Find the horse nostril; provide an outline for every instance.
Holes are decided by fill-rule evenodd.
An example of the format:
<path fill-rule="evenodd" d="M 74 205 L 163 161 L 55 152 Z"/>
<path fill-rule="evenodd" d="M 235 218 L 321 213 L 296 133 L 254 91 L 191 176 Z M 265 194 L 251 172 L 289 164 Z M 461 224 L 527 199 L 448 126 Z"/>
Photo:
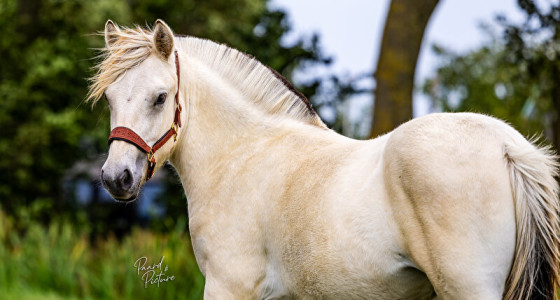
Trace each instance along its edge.
<path fill-rule="evenodd" d="M 104 176 L 104 172 L 102 169 L 101 174 L 101 181 L 104 183 L 105 187 L 111 186 L 110 185 L 110 181 Z"/>
<path fill-rule="evenodd" d="M 120 186 L 122 190 L 128 190 L 131 188 L 133 181 L 132 175 L 129 169 L 125 169 L 120 175 L 118 181 L 119 179 Z"/>

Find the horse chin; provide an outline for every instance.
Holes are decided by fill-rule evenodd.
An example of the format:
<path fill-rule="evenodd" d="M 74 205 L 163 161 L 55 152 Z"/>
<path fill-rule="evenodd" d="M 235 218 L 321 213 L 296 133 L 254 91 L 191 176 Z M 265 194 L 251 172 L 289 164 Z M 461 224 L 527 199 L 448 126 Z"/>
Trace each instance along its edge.
<path fill-rule="evenodd" d="M 123 203 L 135 201 L 137 198 L 139 193 L 138 192 L 139 189 L 134 189 L 134 191 L 131 191 L 123 193 L 114 193 L 107 189 L 107 190 L 112 197 L 115 201 Z"/>
<path fill-rule="evenodd" d="M 139 194 L 140 186 L 138 183 L 133 188 L 125 192 L 126 191 L 110 191 L 112 190 L 106 188 L 109 193 L 113 198 L 116 202 L 125 203 L 130 203 L 136 200 Z"/>
<path fill-rule="evenodd" d="M 137 193 L 127 198 L 123 198 L 113 197 L 114 198 L 116 202 L 125 203 L 130 203 L 136 200 L 138 195 Z"/>

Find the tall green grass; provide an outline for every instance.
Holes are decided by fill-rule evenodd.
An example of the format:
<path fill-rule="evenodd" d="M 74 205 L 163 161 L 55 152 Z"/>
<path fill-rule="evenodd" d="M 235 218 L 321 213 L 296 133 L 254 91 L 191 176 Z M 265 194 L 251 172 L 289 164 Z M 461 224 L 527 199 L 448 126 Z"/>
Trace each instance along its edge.
<path fill-rule="evenodd" d="M 186 219 L 180 220 L 172 232 L 165 234 L 136 229 L 121 241 L 111 236 L 92 243 L 89 239 L 89 231 L 82 226 L 76 226 L 66 221 L 54 221 L 47 227 L 27 219 L 23 228 L 16 228 L 15 224 L 22 224 L 20 220 L 8 216 L 0 210 L 0 294 L 2 299 L 185 299 L 202 299 L 204 280 L 197 266 L 186 230 Z M 174 276 L 174 280 L 154 285 L 150 285 L 146 288 L 134 265 L 135 261 L 142 256 L 148 257 L 148 264 L 158 263 L 164 255 L 163 265 L 169 266 L 166 275 Z"/>

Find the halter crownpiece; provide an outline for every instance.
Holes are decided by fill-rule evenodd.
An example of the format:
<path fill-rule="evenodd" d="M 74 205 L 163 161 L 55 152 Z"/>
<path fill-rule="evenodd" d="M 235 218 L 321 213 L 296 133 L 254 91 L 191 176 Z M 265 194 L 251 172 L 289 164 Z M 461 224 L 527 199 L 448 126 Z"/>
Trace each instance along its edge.
<path fill-rule="evenodd" d="M 108 139 L 109 146 L 113 140 L 119 140 L 127 142 L 135 146 L 147 155 L 148 166 L 146 176 L 146 182 L 153 176 L 156 165 L 155 152 L 159 149 L 168 141 L 173 137 L 175 142 L 177 138 L 178 130 L 181 126 L 181 116 L 180 116 L 182 109 L 179 99 L 180 79 L 180 69 L 177 50 L 174 51 L 177 77 L 177 91 L 175 97 L 176 106 L 174 120 L 170 129 L 155 142 L 153 146 L 150 147 L 139 135 L 129 128 L 120 126 L 116 127 L 112 130 Z"/>

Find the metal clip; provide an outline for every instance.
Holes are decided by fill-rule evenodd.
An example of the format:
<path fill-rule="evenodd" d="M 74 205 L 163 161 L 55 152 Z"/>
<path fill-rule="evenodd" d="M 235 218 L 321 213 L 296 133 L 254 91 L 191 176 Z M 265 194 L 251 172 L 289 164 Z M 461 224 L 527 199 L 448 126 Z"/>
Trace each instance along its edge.
<path fill-rule="evenodd" d="M 155 161 L 154 154 L 152 150 L 149 150 L 151 151 L 147 153 L 147 159 L 150 164 L 154 164 L 155 166 Z"/>
<path fill-rule="evenodd" d="M 179 127 L 177 123 L 175 121 L 172 125 L 172 129 L 174 130 L 174 142 L 178 141 L 177 140 L 178 133 Z"/>

